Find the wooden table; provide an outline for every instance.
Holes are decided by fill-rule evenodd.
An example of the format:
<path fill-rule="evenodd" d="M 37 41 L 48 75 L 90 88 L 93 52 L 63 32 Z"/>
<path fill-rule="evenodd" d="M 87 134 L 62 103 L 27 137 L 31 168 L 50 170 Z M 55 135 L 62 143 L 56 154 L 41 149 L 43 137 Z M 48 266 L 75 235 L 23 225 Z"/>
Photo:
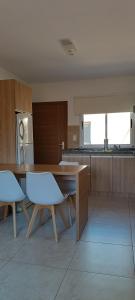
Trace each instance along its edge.
<path fill-rule="evenodd" d="M 89 186 L 88 177 L 89 179 L 88 172 L 88 167 L 83 165 L 77 166 L 70 166 L 48 165 L 43 165 L 45 164 L 39 165 L 31 165 L 25 164 L 27 165 L 7 164 L 0 164 L 0 170 L 10 170 L 18 177 L 25 177 L 27 171 L 40 172 L 50 172 L 54 174 L 56 176 L 65 176 L 68 178 L 74 178 L 76 181 L 76 240 L 79 240 L 86 224 L 88 219 L 88 194 Z"/>

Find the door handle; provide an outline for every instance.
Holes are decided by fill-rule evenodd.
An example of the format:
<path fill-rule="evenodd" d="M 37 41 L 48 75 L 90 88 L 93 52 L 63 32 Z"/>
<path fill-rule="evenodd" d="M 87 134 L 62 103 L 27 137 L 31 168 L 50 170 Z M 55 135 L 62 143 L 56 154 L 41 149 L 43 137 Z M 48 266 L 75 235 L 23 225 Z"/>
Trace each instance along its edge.
<path fill-rule="evenodd" d="M 62 141 L 62 143 L 58 145 L 62 147 L 62 150 L 64 150 L 64 141 Z"/>

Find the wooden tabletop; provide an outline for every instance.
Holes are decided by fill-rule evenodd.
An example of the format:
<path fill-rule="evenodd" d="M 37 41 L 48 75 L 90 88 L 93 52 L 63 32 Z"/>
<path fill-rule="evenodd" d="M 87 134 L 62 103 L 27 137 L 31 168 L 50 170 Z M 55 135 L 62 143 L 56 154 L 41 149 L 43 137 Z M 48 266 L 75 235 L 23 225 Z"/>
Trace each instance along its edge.
<path fill-rule="evenodd" d="M 15 164 L 0 164 L 0 171 L 5 170 L 9 170 L 13 172 L 14 174 L 23 175 L 27 172 L 29 171 L 34 172 L 50 172 L 56 175 L 76 175 L 80 172 L 85 168 L 87 167 L 86 165 L 72 166 L 67 165 L 67 166 L 54 165 L 44 164 L 35 164 L 31 165 L 27 164 L 23 165 Z"/>

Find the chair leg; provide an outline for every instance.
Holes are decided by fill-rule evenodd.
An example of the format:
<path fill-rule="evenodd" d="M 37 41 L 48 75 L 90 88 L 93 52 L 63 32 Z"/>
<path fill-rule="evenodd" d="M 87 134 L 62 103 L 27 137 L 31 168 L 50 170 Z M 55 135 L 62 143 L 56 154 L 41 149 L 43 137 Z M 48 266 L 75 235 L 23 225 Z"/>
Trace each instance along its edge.
<path fill-rule="evenodd" d="M 75 211 L 76 207 L 76 195 L 75 195 L 71 197 L 71 202 L 73 203 L 71 203 Z"/>
<path fill-rule="evenodd" d="M 69 228 L 70 225 L 66 219 L 64 212 L 64 208 L 63 210 L 62 205 L 58 205 L 59 214 L 60 214 L 62 220 L 65 227 L 65 228 Z"/>
<path fill-rule="evenodd" d="M 27 222 L 29 223 L 30 219 L 28 212 L 25 206 L 25 202 L 23 201 L 21 202 L 20 203 L 20 204 L 22 208 L 23 212 Z"/>
<path fill-rule="evenodd" d="M 27 232 L 26 237 L 29 238 L 30 234 L 31 233 L 34 222 L 39 209 L 38 205 L 35 205 L 33 211 L 32 215 L 28 228 Z"/>
<path fill-rule="evenodd" d="M 53 204 L 50 208 L 51 210 L 52 218 L 54 233 L 55 237 L 55 241 L 58 242 L 58 238 L 56 224 L 55 212 L 55 208 Z"/>
<path fill-rule="evenodd" d="M 14 234 L 14 238 L 16 238 L 16 203 L 14 202 L 12 203 L 13 217 L 13 226 Z"/>
<path fill-rule="evenodd" d="M 67 200 L 68 207 L 69 217 L 69 221 L 71 227 L 73 224 L 72 220 L 71 207 L 72 200 L 71 195 Z"/>
<path fill-rule="evenodd" d="M 40 223 L 42 226 L 45 222 L 45 213 L 43 208 L 39 210 L 40 218 Z"/>
<path fill-rule="evenodd" d="M 4 212 L 3 219 L 5 221 L 8 215 L 8 206 L 7 204 L 4 208 Z"/>

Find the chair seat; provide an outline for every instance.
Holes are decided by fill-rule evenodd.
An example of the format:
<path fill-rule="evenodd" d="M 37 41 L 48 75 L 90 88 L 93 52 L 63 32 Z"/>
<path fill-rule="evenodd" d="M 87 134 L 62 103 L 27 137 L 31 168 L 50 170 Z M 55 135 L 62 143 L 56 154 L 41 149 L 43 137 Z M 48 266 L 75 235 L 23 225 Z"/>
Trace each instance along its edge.
<path fill-rule="evenodd" d="M 0 196 L 0 202 L 4 202 L 2 203 L 6 202 L 10 203 L 15 202 L 19 202 L 23 200 L 25 200 L 26 197 L 23 193 L 22 196 L 19 197 L 18 195 L 15 199 L 15 197 L 13 198 L 9 198 L 9 194 L 6 198 L 6 194 L 3 198 L 2 196 L 2 200 Z"/>

